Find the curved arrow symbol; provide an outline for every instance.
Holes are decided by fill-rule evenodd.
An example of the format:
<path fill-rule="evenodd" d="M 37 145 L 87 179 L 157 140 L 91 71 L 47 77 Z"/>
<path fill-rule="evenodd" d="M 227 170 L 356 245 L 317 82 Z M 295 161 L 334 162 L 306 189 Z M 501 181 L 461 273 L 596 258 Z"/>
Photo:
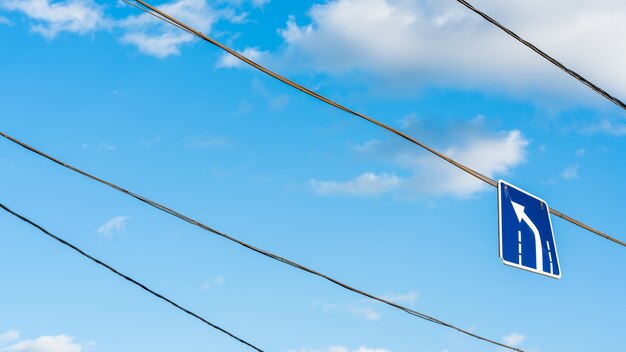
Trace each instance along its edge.
<path fill-rule="evenodd" d="M 536 269 L 543 272 L 543 255 L 542 244 L 540 234 L 536 226 L 535 225 L 525 212 L 525 207 L 511 200 L 511 202 L 519 222 L 525 221 L 530 228 L 534 235 L 535 242 L 536 260 Z"/>

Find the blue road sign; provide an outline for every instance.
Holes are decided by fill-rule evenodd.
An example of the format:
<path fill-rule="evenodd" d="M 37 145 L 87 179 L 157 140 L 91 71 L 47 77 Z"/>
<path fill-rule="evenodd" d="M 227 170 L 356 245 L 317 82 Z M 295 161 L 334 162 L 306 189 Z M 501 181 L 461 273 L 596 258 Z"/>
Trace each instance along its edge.
<path fill-rule="evenodd" d="M 499 255 L 504 264 L 530 271 L 558 279 L 562 276 L 548 207 L 545 201 L 514 186 L 504 181 L 500 180 L 498 184 L 499 239 Z"/>

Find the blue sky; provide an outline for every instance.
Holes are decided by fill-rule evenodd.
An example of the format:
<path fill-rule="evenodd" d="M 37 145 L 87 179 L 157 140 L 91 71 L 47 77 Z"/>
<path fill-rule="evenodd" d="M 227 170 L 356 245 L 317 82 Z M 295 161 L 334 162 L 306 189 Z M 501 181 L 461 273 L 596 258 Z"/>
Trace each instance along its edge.
<path fill-rule="evenodd" d="M 0 0 L 0 77 L 2 130 L 70 163 L 165 204 L 222 231 L 362 288 L 482 335 L 532 351 L 617 351 L 622 347 L 625 308 L 624 249 L 558 218 L 552 219 L 564 277 L 555 280 L 503 265 L 498 258 L 497 191 L 376 127 L 324 105 L 238 63 L 215 48 L 154 21 L 122 3 L 87 0 Z M 626 145 L 626 114 L 476 17 L 454 1 L 342 0 L 315 2 L 224 0 L 182 0 L 157 4 L 206 33 L 270 67 L 346 105 L 400 129 L 493 178 L 502 178 L 541 197 L 552 207 L 624 240 L 623 211 L 626 207 L 623 155 Z M 369 301 L 319 279 L 253 253 L 41 159 L 7 141 L 1 141 L 1 201 L 97 257 L 268 351 L 314 352 L 496 351 L 500 349 Z M 0 352 L 169 351 L 241 351 L 245 347 L 151 297 L 5 214 L 0 217 L 0 266 L 4 268 L 0 298 Z M 626 10 L 622 1 L 509 1 L 505 3 L 476 0 L 475 4 L 618 97 L 626 97 L 626 47 L 622 45 Z"/>

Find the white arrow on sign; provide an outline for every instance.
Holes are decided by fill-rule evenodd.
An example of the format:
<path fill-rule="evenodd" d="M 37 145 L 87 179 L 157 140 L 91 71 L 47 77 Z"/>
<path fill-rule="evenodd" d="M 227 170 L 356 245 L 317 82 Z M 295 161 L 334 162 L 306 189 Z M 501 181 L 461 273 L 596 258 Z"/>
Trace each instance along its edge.
<path fill-rule="evenodd" d="M 536 269 L 539 271 L 543 271 L 543 255 L 542 244 L 540 235 L 539 231 L 535 225 L 525 212 L 525 207 L 511 200 L 511 202 L 519 222 L 525 221 L 530 228 L 534 235 L 535 242 L 536 260 Z"/>

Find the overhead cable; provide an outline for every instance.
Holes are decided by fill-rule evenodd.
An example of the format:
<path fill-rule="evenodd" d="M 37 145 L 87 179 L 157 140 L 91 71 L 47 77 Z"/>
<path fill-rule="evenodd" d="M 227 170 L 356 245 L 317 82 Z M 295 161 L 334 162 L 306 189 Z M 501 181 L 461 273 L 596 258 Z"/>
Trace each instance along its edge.
<path fill-rule="evenodd" d="M 521 37 L 517 34 L 494 19 L 471 4 L 464 0 L 456 0 L 461 4 L 477 14 L 509 35 L 521 43 L 535 52 L 554 65 L 565 72 L 597 93 L 626 111 L 626 104 L 619 99 L 613 96 L 595 84 L 591 82 L 575 71 L 569 68 L 531 43 Z"/>
<path fill-rule="evenodd" d="M 36 223 L 12 210 L 0 202 L 0 208 L 1 208 L 10 214 L 36 228 L 40 231 L 63 245 L 68 247 L 77 252 L 81 255 L 112 272 L 122 278 L 137 286 L 143 290 L 160 299 L 189 315 L 199 320 L 205 324 L 227 335 L 241 343 L 250 347 L 259 352 L 264 352 L 261 349 L 241 338 L 226 330 L 188 309 L 183 307 L 172 300 L 153 290 L 129 276 L 122 273 L 116 269 L 87 253 L 81 249 L 61 238 L 55 235 Z"/>
<path fill-rule="evenodd" d="M 148 4 L 142 0 L 133 0 L 144 7 L 137 7 L 148 13 L 153 13 L 156 17 L 165 21 L 194 35 L 199 38 L 216 46 L 237 58 L 247 64 L 266 74 L 327 104 L 372 123 L 424 149 L 438 157 L 446 161 L 465 172 L 494 187 L 497 187 L 497 182 L 491 178 L 453 159 L 431 147 L 415 139 L 407 134 L 377 120 L 346 107 L 307 88 L 265 67 L 223 44 L 194 29 L 188 25 L 176 19 L 162 11 Z M 626 243 L 567 215 L 550 207 L 551 213 L 594 234 L 626 247 Z"/>
<path fill-rule="evenodd" d="M 202 229 L 222 237 L 255 252 L 272 259 L 324 279 L 347 290 L 398 309 L 413 316 L 450 328 L 469 336 L 487 342 L 512 350 L 522 352 L 522 350 L 481 336 L 436 318 L 401 305 L 397 303 L 353 287 L 339 280 L 325 274 L 263 249 L 254 246 L 220 231 L 206 225 L 201 222 L 176 211 L 164 205 L 86 172 L 51 156 L 29 145 L 0 131 L 0 135 L 26 149 L 64 167 L 95 181 L 110 187 L 164 212 L 185 221 Z"/>

